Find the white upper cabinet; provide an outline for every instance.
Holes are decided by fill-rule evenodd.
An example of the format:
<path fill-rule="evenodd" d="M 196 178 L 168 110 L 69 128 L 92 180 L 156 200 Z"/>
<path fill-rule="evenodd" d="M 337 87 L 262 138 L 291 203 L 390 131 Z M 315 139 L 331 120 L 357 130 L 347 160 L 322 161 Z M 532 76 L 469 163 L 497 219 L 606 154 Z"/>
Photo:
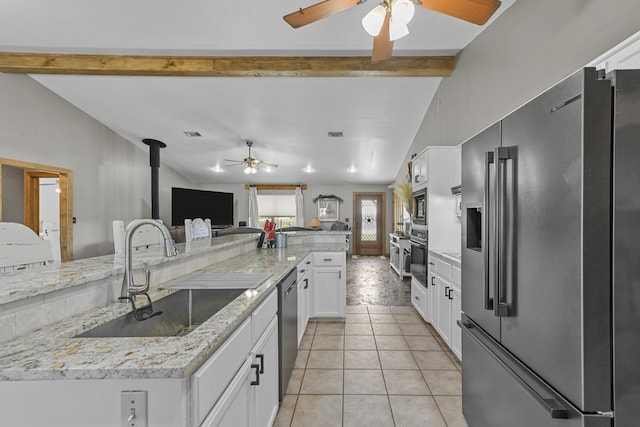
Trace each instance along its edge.
<path fill-rule="evenodd" d="M 426 187 L 428 179 L 428 151 L 423 151 L 416 156 L 412 161 L 412 192 Z"/>

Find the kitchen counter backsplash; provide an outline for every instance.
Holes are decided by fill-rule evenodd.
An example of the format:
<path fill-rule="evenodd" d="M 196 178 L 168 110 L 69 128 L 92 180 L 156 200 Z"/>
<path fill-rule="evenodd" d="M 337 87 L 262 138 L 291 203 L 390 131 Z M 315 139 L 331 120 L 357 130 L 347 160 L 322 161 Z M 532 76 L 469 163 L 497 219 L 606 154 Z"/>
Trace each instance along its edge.
<path fill-rule="evenodd" d="M 4 342 L 0 350 L 0 380 L 92 379 L 107 378 L 181 378 L 191 375 L 251 313 L 276 286 L 278 282 L 312 250 L 345 251 L 345 243 L 318 243 L 307 246 L 297 245 L 292 247 L 275 249 L 255 249 L 255 236 L 229 236 L 230 252 L 235 254 L 187 271 L 180 263 L 174 263 L 173 272 L 163 271 L 157 276 L 173 277 L 167 280 L 156 280 L 150 294 L 154 301 L 173 292 L 160 289 L 161 285 L 180 276 L 194 272 L 232 273 L 248 273 L 269 272 L 273 275 L 257 288 L 243 293 L 212 317 L 186 336 L 180 337 L 119 338 L 73 338 L 78 334 L 115 318 L 130 310 L 130 304 L 112 303 L 105 306 L 90 308 L 59 320 L 50 310 L 63 309 L 65 305 L 72 304 L 66 294 L 69 290 L 62 287 L 53 293 L 56 297 L 43 293 L 25 300 L 15 300 L 0 307 L 12 306 L 14 310 L 19 306 L 37 298 L 54 305 L 42 310 L 47 324 L 31 332 L 16 334 L 15 338 Z M 86 288 L 108 288 L 107 292 L 119 294 L 122 278 L 122 266 L 112 259 L 111 271 L 107 267 L 107 256 L 77 262 L 78 268 L 64 269 L 64 264 L 57 269 L 64 283 L 80 283 L 84 280 L 94 280 Z M 155 261 L 165 261 L 151 258 L 136 263 L 136 268 L 153 267 Z M 102 273 L 85 274 L 80 264 L 88 268 L 103 268 Z M 19 314 L 17 321 L 26 321 L 26 314 L 16 310 L 13 315 Z M 0 318 L 0 329 L 6 323 L 4 319 L 12 314 L 2 314 Z M 52 283 L 51 272 L 46 278 L 47 283 Z M 38 281 L 38 274 L 32 276 L 34 281 Z M 27 287 L 35 285 L 24 282 Z M 82 279 L 87 277 L 98 279 Z"/>

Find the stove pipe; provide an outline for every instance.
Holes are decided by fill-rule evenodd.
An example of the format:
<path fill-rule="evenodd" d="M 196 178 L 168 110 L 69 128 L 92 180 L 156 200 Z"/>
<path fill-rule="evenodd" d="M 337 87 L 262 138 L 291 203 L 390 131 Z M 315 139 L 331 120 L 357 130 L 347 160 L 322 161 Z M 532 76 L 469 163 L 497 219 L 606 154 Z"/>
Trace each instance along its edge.
<path fill-rule="evenodd" d="M 160 148 L 165 148 L 166 144 L 160 141 L 153 139 L 144 139 L 141 141 L 150 147 L 150 151 L 151 183 L 151 191 L 152 219 L 159 219 L 159 178 L 160 156 Z"/>

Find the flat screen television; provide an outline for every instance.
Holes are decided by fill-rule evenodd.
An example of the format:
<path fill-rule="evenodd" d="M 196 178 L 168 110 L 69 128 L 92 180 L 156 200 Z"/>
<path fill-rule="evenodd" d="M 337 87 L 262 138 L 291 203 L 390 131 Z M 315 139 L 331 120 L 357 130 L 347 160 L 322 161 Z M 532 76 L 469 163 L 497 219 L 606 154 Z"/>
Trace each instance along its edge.
<path fill-rule="evenodd" d="M 212 226 L 224 227 L 233 225 L 233 214 L 234 194 L 232 193 L 200 190 L 172 187 L 172 225 L 177 226 L 184 225 L 184 220 L 197 218 L 210 219 Z"/>

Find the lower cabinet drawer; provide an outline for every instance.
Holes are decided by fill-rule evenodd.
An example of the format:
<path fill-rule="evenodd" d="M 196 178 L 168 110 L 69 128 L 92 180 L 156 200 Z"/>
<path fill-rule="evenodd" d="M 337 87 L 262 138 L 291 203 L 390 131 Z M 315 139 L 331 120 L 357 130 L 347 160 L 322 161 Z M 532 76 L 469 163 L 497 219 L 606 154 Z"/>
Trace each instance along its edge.
<path fill-rule="evenodd" d="M 426 290 L 421 284 L 416 281 L 412 279 L 411 286 L 411 298 L 412 304 L 418 312 L 419 312 L 423 319 L 426 319 L 427 307 L 427 295 Z"/>
<path fill-rule="evenodd" d="M 277 291 L 275 288 L 271 293 L 254 312 L 251 317 L 252 319 L 252 347 L 256 343 L 275 315 L 277 311 Z"/>
<path fill-rule="evenodd" d="M 251 319 L 249 317 L 228 339 L 191 377 L 192 405 L 192 418 L 196 421 L 195 425 L 200 425 L 216 402 L 220 397 L 245 361 L 251 349 L 252 336 Z"/>
<path fill-rule="evenodd" d="M 441 260 L 437 258 L 434 258 L 435 266 L 435 272 L 442 277 L 447 280 L 451 281 L 451 264 L 447 262 Z"/>
<path fill-rule="evenodd" d="M 345 265 L 345 254 L 342 252 L 317 252 L 313 254 L 313 264 L 315 267 L 330 266 L 341 266 Z"/>

